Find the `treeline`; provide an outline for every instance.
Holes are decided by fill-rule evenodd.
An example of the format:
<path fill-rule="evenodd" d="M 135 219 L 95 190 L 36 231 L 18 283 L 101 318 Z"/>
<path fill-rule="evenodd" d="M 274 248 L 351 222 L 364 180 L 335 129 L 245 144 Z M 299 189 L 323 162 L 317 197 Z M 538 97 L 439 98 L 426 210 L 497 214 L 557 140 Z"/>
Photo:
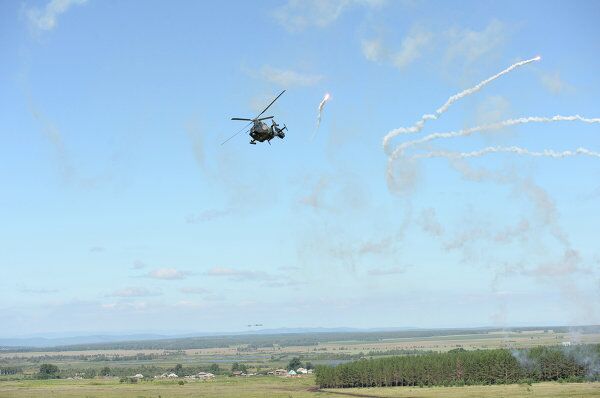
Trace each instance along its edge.
<path fill-rule="evenodd" d="M 22 362 L 33 363 L 42 363 L 54 361 L 76 361 L 99 362 L 139 361 L 148 361 L 168 359 L 178 357 L 186 354 L 181 351 L 169 351 L 160 354 L 152 353 L 148 354 L 144 353 L 138 353 L 131 355 L 120 355 L 122 354 L 108 355 L 104 354 L 86 355 L 82 354 L 78 355 L 66 355 L 62 354 L 58 355 L 44 355 L 28 357 L 10 357 L 11 360 L 18 360 Z"/>
<path fill-rule="evenodd" d="M 118 342 L 79 344 L 42 348 L 27 348 L 7 347 L 2 351 L 9 352 L 38 351 L 66 351 L 123 349 L 128 350 L 156 349 L 175 350 L 211 348 L 222 348 L 247 345 L 248 350 L 269 347 L 304 346 L 316 346 L 320 343 L 339 341 L 353 341 L 370 342 L 401 338 L 423 338 L 440 336 L 463 335 L 475 335 L 501 331 L 525 332 L 535 330 L 541 330 L 559 332 L 569 332 L 569 327 L 556 326 L 558 327 L 530 327 L 506 329 L 491 328 L 467 329 L 398 330 L 390 331 L 354 331 L 332 332 L 282 333 L 209 336 Z M 600 331 L 600 326 L 577 326 L 577 331 L 581 333 L 596 333 Z"/>
<path fill-rule="evenodd" d="M 24 370 L 23 369 L 19 367 L 7 366 L 0 366 L 0 376 L 3 375 L 15 375 L 22 372 Z"/>
<path fill-rule="evenodd" d="M 32 374 L 30 377 L 34 379 L 63 379 L 71 377 L 79 377 L 87 379 L 92 379 L 98 377 L 130 377 L 136 374 L 142 374 L 145 378 L 152 379 L 155 375 L 159 375 L 165 373 L 175 373 L 180 377 L 197 374 L 199 372 L 210 372 L 217 375 L 230 373 L 227 369 L 220 367 L 218 364 L 214 363 L 209 365 L 193 365 L 185 366 L 178 364 L 172 367 L 164 367 L 152 365 L 144 365 L 128 367 L 117 366 L 113 367 L 105 366 L 101 368 L 78 368 L 70 366 L 62 369 L 53 364 L 41 364 L 37 373 Z"/>
<path fill-rule="evenodd" d="M 436 386 L 501 384 L 558 380 L 580 381 L 587 378 L 597 379 L 600 371 L 600 345 L 575 346 L 567 349 L 556 347 L 539 347 L 528 350 L 520 350 L 510 351 L 506 349 L 468 351 L 460 349 L 445 353 L 430 353 L 413 356 L 403 356 L 361 360 L 336 366 L 317 366 L 316 371 L 316 383 L 322 388 L 373 387 L 388 386 Z"/>

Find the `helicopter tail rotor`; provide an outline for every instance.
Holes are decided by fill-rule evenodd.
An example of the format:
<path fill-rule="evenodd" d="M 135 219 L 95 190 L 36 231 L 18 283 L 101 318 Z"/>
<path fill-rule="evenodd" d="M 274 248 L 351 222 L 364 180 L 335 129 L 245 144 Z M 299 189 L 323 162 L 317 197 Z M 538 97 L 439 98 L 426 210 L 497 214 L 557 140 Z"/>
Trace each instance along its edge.
<path fill-rule="evenodd" d="M 284 139 L 285 135 L 284 130 L 287 130 L 287 127 L 284 123 L 284 127 L 278 130 L 276 134 L 279 138 Z"/>

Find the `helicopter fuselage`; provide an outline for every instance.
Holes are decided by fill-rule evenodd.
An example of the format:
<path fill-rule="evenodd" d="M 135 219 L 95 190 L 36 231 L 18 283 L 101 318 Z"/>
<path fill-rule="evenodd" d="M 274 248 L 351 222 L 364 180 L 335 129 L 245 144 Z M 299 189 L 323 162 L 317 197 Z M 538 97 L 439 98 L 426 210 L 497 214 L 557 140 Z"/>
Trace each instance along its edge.
<path fill-rule="evenodd" d="M 252 122 L 252 126 L 249 131 L 249 134 L 251 138 L 250 144 L 256 144 L 257 141 L 262 142 L 266 141 L 270 144 L 271 140 L 276 137 L 283 139 L 285 136 L 284 130 L 287 130 L 286 124 L 282 129 L 275 121 L 272 116 L 261 117 L 271 106 L 285 91 L 284 89 L 265 109 L 254 118 L 251 119 L 247 118 L 242 118 L 236 117 L 230 119 L 232 120 Z M 222 145 L 246 129 L 249 124 L 248 125 L 220 144 Z M 267 120 L 271 118 L 271 127 L 262 121 Z"/>
<path fill-rule="evenodd" d="M 249 134 L 253 141 L 263 142 L 272 139 L 274 136 L 271 130 L 267 124 L 261 121 L 255 121 L 253 125 Z"/>
<path fill-rule="evenodd" d="M 270 126 L 263 122 L 256 119 L 251 129 L 249 134 L 252 139 L 249 144 L 256 144 L 256 141 L 261 142 L 265 141 L 269 142 L 276 136 L 282 139 L 285 137 L 285 133 L 278 126 L 275 122 Z"/>

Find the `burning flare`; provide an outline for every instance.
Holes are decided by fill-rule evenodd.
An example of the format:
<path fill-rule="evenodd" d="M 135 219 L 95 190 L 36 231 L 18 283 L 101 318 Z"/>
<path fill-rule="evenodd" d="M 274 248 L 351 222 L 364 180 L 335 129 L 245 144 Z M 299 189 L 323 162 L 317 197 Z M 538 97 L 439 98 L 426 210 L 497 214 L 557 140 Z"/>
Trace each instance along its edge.
<path fill-rule="evenodd" d="M 320 125 L 322 116 L 322 113 L 325 105 L 331 98 L 331 97 L 330 93 L 326 93 L 323 98 L 318 107 L 317 127 L 316 128 L 318 129 Z"/>

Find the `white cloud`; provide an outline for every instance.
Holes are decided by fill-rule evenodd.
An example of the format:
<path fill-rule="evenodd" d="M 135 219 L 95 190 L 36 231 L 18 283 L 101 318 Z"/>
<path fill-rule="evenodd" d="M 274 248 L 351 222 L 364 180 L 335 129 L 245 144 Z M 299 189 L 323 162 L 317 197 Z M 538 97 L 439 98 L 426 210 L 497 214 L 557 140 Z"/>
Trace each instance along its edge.
<path fill-rule="evenodd" d="M 266 65 L 261 68 L 259 75 L 262 79 L 278 85 L 282 87 L 303 86 L 309 86 L 317 84 L 322 80 L 323 76 L 319 75 L 303 74 L 293 70 L 279 69 Z"/>
<path fill-rule="evenodd" d="M 101 309 L 120 311 L 142 311 L 148 309 L 148 303 L 143 301 L 139 302 L 129 302 L 109 303 L 105 303 L 100 305 Z"/>
<path fill-rule="evenodd" d="M 423 52 L 431 47 L 433 43 L 433 39 L 434 35 L 429 31 L 421 26 L 414 25 L 403 39 L 399 50 L 394 50 L 386 47 L 381 38 L 363 40 L 361 44 L 363 54 L 367 60 L 375 62 L 389 62 L 399 69 L 403 69 L 421 57 Z"/>
<path fill-rule="evenodd" d="M 233 268 L 223 267 L 214 267 L 205 273 L 209 276 L 220 277 L 226 277 L 232 280 L 238 281 L 251 280 L 262 280 L 264 281 L 273 280 L 274 277 L 264 272 L 258 271 L 246 270 L 242 270 Z"/>
<path fill-rule="evenodd" d="M 72 6 L 85 4 L 88 0 L 50 0 L 44 8 L 33 7 L 27 10 L 27 16 L 32 27 L 41 31 L 49 31 L 55 28 L 57 24 L 57 20 L 59 16 L 67 11 Z"/>
<path fill-rule="evenodd" d="M 375 62 L 381 62 L 387 58 L 387 51 L 384 47 L 381 39 L 371 39 L 369 40 L 363 40 L 361 45 L 363 54 L 367 60 Z"/>
<path fill-rule="evenodd" d="M 146 264 L 140 260 L 135 260 L 132 266 L 132 269 L 141 269 L 146 267 Z"/>
<path fill-rule="evenodd" d="M 361 6 L 371 8 L 379 7 L 385 3 L 385 0 L 289 0 L 286 4 L 276 9 L 273 13 L 274 18 L 287 29 L 291 31 L 298 31 L 315 26 L 321 28 L 325 27 L 336 21 L 342 14 L 346 10 L 354 6 Z"/>
<path fill-rule="evenodd" d="M 438 221 L 435 209 L 433 208 L 428 208 L 423 210 L 419 219 L 418 223 L 424 231 L 434 236 L 439 236 L 443 235 L 444 231 L 443 227 Z"/>
<path fill-rule="evenodd" d="M 542 74 L 540 78 L 543 86 L 550 92 L 554 94 L 559 94 L 568 91 L 572 90 L 572 86 L 567 83 L 560 77 L 560 73 L 557 70 L 556 72 L 546 73 Z"/>
<path fill-rule="evenodd" d="M 21 293 L 34 294 L 48 294 L 57 293 L 58 289 L 38 288 L 31 288 L 25 287 L 20 289 Z"/>
<path fill-rule="evenodd" d="M 148 277 L 156 279 L 173 280 L 180 279 L 184 279 L 191 274 L 187 271 L 183 271 L 172 268 L 160 268 L 151 271 L 147 275 Z"/>
<path fill-rule="evenodd" d="M 183 287 L 179 289 L 181 291 L 180 292 L 188 294 L 206 294 L 210 292 L 206 289 L 201 287 Z"/>
<path fill-rule="evenodd" d="M 400 51 L 397 53 L 392 55 L 392 63 L 398 68 L 402 69 L 420 57 L 424 49 L 430 45 L 433 36 L 429 31 L 416 27 L 411 30 L 411 32 L 403 39 Z"/>
<path fill-rule="evenodd" d="M 224 217 L 232 213 L 232 209 L 211 209 L 202 212 L 198 214 L 189 214 L 186 218 L 186 222 L 190 224 L 196 224 L 210 221 Z"/>
<path fill-rule="evenodd" d="M 446 60 L 451 61 L 459 59 L 466 64 L 470 64 L 497 51 L 501 45 L 505 42 L 508 31 L 504 24 L 496 20 L 492 20 L 483 30 L 478 31 L 467 29 L 459 29 L 455 28 L 450 30 L 446 33 L 449 43 L 446 53 Z"/>
<path fill-rule="evenodd" d="M 157 291 L 150 290 L 146 288 L 142 287 L 127 287 L 125 288 L 119 289 L 112 292 L 109 296 L 116 297 L 141 297 L 156 296 L 161 294 L 161 292 Z"/>
<path fill-rule="evenodd" d="M 209 306 L 205 303 L 201 303 L 188 300 L 181 300 L 177 302 L 176 302 L 174 306 L 176 307 L 189 308 L 195 309 L 200 308 L 205 308 Z"/>
<path fill-rule="evenodd" d="M 367 274 L 374 276 L 383 276 L 388 275 L 399 274 L 405 272 L 405 269 L 401 267 L 391 267 L 389 268 L 374 268 L 369 270 Z"/>

